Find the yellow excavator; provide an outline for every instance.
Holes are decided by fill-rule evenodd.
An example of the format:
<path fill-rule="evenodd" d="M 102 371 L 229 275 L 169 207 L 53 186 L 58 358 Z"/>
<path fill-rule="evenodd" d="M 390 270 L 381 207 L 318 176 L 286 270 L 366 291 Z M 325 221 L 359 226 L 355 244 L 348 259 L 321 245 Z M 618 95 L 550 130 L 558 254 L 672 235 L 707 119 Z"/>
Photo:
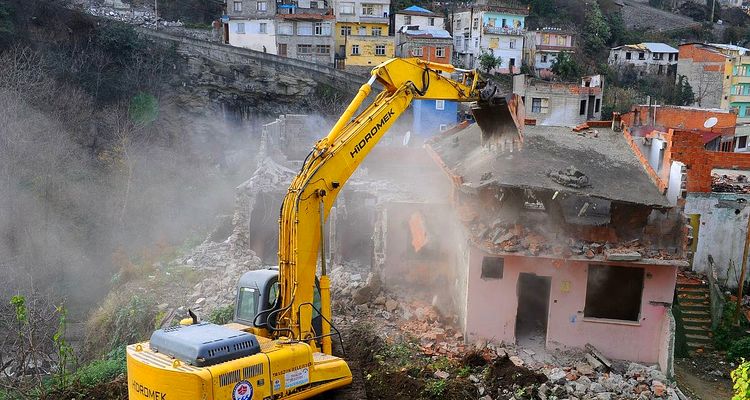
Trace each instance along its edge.
<path fill-rule="evenodd" d="M 342 337 L 331 323 L 330 281 L 323 251 L 322 233 L 328 214 L 345 183 L 384 134 L 415 99 L 446 100 L 477 103 L 475 115 L 483 128 L 491 129 L 494 120 L 508 120 L 508 109 L 505 98 L 475 70 L 463 70 L 450 65 L 433 63 L 414 58 L 396 58 L 376 66 L 369 81 L 363 85 L 327 136 L 317 142 L 289 187 L 281 208 L 279 224 L 279 267 L 246 272 L 239 280 L 234 321 L 222 326 L 201 322 L 191 313 L 192 319 L 175 326 L 155 331 L 148 342 L 134 344 L 126 347 L 129 400 L 220 400 L 303 399 L 352 383 L 352 373 L 344 359 L 332 355 L 332 336 Z M 355 116 L 360 107 L 370 94 L 376 81 L 384 87 L 373 102 Z"/>

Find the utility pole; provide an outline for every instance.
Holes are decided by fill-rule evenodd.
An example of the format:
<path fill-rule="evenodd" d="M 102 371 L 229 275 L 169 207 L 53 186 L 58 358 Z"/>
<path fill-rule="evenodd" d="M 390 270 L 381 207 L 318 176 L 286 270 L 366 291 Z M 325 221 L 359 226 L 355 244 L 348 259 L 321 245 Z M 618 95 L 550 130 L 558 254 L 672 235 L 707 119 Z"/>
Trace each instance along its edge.
<path fill-rule="evenodd" d="M 711 16 L 710 21 L 713 25 L 714 21 L 714 14 L 715 4 L 716 0 L 714 0 L 712 1 Z"/>

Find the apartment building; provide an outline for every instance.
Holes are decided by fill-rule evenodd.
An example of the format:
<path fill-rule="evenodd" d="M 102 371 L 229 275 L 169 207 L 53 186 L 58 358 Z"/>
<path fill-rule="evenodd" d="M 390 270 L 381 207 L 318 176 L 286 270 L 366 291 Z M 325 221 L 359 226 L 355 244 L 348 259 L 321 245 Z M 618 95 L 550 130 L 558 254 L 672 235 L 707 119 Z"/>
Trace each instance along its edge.
<path fill-rule="evenodd" d="M 684 76 L 690 84 L 695 97 L 694 105 L 705 108 L 715 108 L 733 112 L 737 115 L 733 149 L 737 152 L 745 152 L 750 151 L 748 140 L 750 133 L 750 49 L 734 45 L 722 44 L 688 43 L 679 46 L 679 60 L 677 66 L 677 76 Z"/>
<path fill-rule="evenodd" d="M 451 15 L 451 21 L 454 38 L 454 62 L 465 67 L 479 68 L 479 57 L 484 53 L 489 53 L 500 60 L 500 65 L 493 71 L 503 73 L 518 73 L 522 64 L 525 29 L 525 17 L 529 15 L 529 7 L 516 4 L 506 4 L 502 2 L 493 0 L 484 0 L 477 3 L 473 7 L 456 12 Z"/>
<path fill-rule="evenodd" d="M 350 1 L 334 0 L 334 7 L 336 19 L 335 34 L 336 62 L 339 67 L 372 67 L 394 56 L 395 52 L 393 39 L 389 35 L 390 0 L 380 0 Z"/>

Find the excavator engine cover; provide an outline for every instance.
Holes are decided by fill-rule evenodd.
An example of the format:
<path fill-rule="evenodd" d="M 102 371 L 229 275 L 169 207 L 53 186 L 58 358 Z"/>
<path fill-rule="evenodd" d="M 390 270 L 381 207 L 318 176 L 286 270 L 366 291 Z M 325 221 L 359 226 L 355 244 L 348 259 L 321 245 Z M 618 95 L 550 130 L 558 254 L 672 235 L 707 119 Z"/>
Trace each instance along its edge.
<path fill-rule="evenodd" d="M 199 367 L 208 366 L 231 360 L 256 354 L 260 352 L 260 345 L 255 335 L 222 327 L 211 323 L 201 323 L 187 326 L 176 326 L 158 330 L 153 333 L 150 339 L 150 346 L 153 350 L 178 359 L 186 363 Z"/>

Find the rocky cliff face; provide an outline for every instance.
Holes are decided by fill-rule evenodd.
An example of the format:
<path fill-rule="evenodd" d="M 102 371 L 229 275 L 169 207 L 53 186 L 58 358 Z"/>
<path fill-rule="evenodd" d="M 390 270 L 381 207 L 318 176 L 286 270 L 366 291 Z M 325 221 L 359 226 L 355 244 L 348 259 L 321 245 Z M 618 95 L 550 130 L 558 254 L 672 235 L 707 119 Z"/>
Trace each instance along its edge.
<path fill-rule="evenodd" d="M 210 110 L 226 112 L 234 112 L 246 117 L 256 114 L 276 115 L 282 113 L 307 111 L 311 109 L 309 100 L 315 96 L 318 83 L 308 77 L 271 71 L 267 68 L 259 68 L 253 65 L 241 65 L 219 62 L 200 56 L 183 56 L 184 64 L 177 89 L 179 102 L 189 110 Z"/>

